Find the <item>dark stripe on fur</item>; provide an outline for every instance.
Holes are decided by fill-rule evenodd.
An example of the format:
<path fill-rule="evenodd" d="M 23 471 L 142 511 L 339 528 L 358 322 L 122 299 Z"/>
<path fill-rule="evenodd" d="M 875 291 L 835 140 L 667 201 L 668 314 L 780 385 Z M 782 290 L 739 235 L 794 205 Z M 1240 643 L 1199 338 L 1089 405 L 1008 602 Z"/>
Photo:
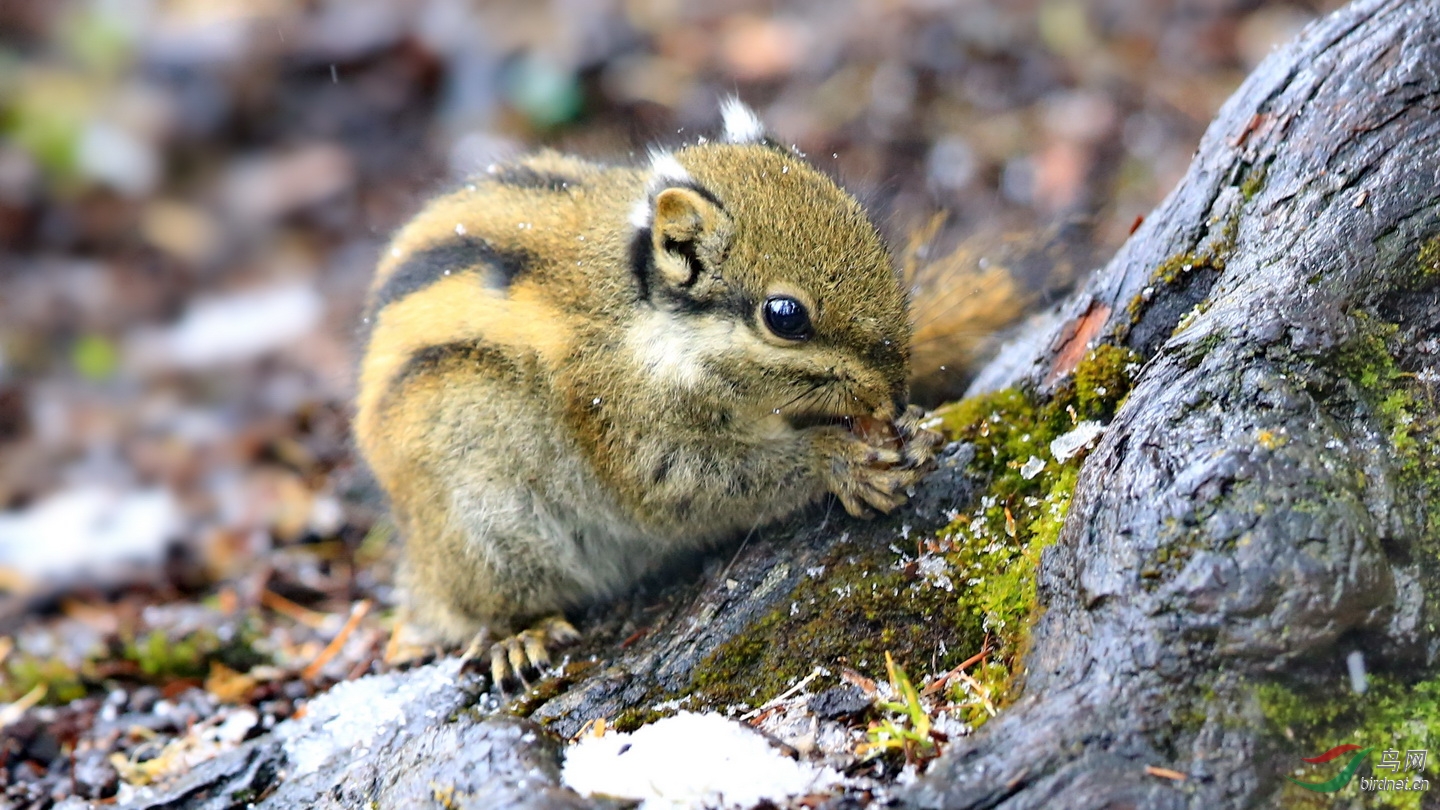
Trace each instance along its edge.
<path fill-rule="evenodd" d="M 652 251 L 651 240 L 651 229 L 647 227 L 637 229 L 632 237 L 630 248 L 630 259 L 631 271 L 636 280 L 638 296 L 641 301 L 650 301 L 650 287 Z"/>
<path fill-rule="evenodd" d="M 528 166 L 520 165 L 506 165 L 498 168 L 490 177 L 500 184 L 512 187 L 560 192 L 581 185 L 579 180 L 571 176 L 550 172 L 540 171 Z"/>
<path fill-rule="evenodd" d="M 481 339 L 472 339 L 428 346 L 413 353 L 395 379 L 399 382 L 406 378 L 434 372 L 447 363 L 460 362 L 477 365 L 488 365 L 508 378 L 518 380 L 522 376 L 520 368 L 504 348 Z"/>
<path fill-rule="evenodd" d="M 531 258 L 527 253 L 496 250 L 483 240 L 472 237 L 464 237 L 418 251 L 405 258 L 403 262 L 390 273 L 382 287 L 376 293 L 367 311 L 367 316 L 372 320 L 386 306 L 423 289 L 444 277 L 447 271 L 453 274 L 483 269 L 487 286 L 499 290 L 506 290 L 529 266 Z"/>
<path fill-rule="evenodd" d="M 406 384 L 415 378 L 439 373 L 451 365 L 467 365 L 473 367 L 484 367 L 492 377 L 516 385 L 524 382 L 524 375 L 519 365 L 503 348 L 480 339 L 472 339 L 428 346 L 415 351 L 400 370 L 388 383 L 380 406 L 381 414 L 385 411 L 403 389 Z"/>
<path fill-rule="evenodd" d="M 746 296 L 736 293 L 713 299 L 696 299 L 686 294 L 679 289 L 662 288 L 656 290 L 654 301 L 656 305 L 666 310 L 682 314 L 695 315 L 723 313 L 736 320 L 743 323 L 752 319 L 753 302 Z"/>
<path fill-rule="evenodd" d="M 713 192 L 693 181 L 683 181 L 676 183 L 670 183 L 665 187 L 685 188 L 695 193 L 717 208 L 722 211 L 726 210 L 725 206 Z"/>

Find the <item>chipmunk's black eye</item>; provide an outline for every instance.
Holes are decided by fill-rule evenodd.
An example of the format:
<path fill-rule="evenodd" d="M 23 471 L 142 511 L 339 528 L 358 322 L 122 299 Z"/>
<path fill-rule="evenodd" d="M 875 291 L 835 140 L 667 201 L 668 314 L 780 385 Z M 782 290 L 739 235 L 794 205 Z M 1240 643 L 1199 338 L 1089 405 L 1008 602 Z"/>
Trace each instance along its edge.
<path fill-rule="evenodd" d="M 775 335 L 788 340 L 805 340 L 812 336 L 813 330 L 809 314 L 805 306 L 796 298 L 781 295 L 767 298 L 761 307 L 765 324 Z"/>

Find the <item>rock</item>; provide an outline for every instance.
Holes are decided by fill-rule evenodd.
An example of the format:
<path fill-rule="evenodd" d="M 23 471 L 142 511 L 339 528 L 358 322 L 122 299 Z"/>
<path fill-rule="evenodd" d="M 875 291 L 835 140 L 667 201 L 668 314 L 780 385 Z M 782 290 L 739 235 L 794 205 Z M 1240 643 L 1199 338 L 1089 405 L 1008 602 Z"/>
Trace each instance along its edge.
<path fill-rule="evenodd" d="M 811 697 L 807 703 L 807 709 L 822 719 L 831 720 L 859 716 L 872 707 L 873 702 L 863 691 L 853 685 L 843 684 L 819 693 Z"/>
<path fill-rule="evenodd" d="M 204 763 L 169 787 L 133 790 L 121 807 L 149 810 L 164 808 L 228 808 L 265 797 L 258 806 L 272 810 L 283 808 L 405 807 L 440 802 L 455 808 L 517 807 L 538 810 L 583 806 L 577 794 L 559 787 L 560 741 L 530 721 L 490 713 L 491 706 L 472 707 L 474 682 L 458 673 L 459 661 L 454 658 L 419 669 L 346 681 L 308 703 L 303 717 L 280 722 L 273 732 Z"/>
<path fill-rule="evenodd" d="M 104 751 L 93 750 L 75 755 L 73 774 L 78 794 L 84 798 L 95 799 L 104 799 L 115 795 L 119 787 L 119 777 L 114 767 L 108 761 Z"/>

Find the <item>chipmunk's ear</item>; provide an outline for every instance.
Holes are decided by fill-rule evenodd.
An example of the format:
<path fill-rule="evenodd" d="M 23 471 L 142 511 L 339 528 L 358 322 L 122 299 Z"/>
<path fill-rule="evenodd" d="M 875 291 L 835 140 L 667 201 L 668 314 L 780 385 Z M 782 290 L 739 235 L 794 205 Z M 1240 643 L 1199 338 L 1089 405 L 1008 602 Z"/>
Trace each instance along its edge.
<path fill-rule="evenodd" d="M 732 231 L 730 220 L 719 200 L 695 181 L 673 155 L 666 153 L 652 154 L 651 171 L 646 194 L 631 211 L 631 223 L 636 229 L 636 270 L 641 279 L 642 295 L 650 296 L 652 282 L 687 291 L 704 275 L 712 274 L 726 254 Z"/>
<path fill-rule="evenodd" d="M 720 207 L 696 187 L 672 186 L 661 191 L 655 196 L 651 234 L 654 266 L 660 279 L 672 286 L 689 288 L 706 272 L 716 267 L 723 256 L 728 239 L 727 218 Z"/>

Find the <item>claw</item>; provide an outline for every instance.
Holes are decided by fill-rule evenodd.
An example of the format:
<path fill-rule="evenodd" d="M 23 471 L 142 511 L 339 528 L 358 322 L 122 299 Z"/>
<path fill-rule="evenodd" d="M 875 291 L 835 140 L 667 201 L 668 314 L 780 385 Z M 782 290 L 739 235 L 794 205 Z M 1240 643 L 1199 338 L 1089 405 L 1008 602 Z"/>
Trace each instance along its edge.
<path fill-rule="evenodd" d="M 897 431 L 902 439 L 903 466 L 912 469 L 927 471 L 935 467 L 935 450 L 944 443 L 944 437 L 938 432 L 921 427 L 920 423 L 926 413 L 918 407 L 911 404 L 896 422 Z"/>
<path fill-rule="evenodd" d="M 531 683 L 526 673 L 539 674 L 551 665 L 550 648 L 566 646 L 580 640 L 581 634 L 560 616 L 550 616 L 543 619 L 524 631 L 492 643 L 493 634 L 486 630 L 477 635 L 466 650 L 463 659 L 468 668 L 483 655 L 488 658 L 492 683 L 503 692 L 506 686 L 517 682 L 528 687 Z"/>
<path fill-rule="evenodd" d="M 542 639 L 528 632 L 516 637 L 523 643 L 524 656 L 528 661 L 530 665 L 540 670 L 550 665 L 550 657 Z"/>
<path fill-rule="evenodd" d="M 836 493 L 842 505 L 849 514 L 854 517 L 868 520 L 874 517 L 873 512 L 847 492 Z"/>
<path fill-rule="evenodd" d="M 492 684 L 503 691 L 504 685 L 507 681 L 509 670 L 507 666 L 505 651 L 501 643 L 495 643 L 489 649 L 490 665 Z"/>
<path fill-rule="evenodd" d="M 492 631 L 487 627 L 475 635 L 461 656 L 461 671 L 473 671 L 477 669 L 481 656 L 490 650 L 493 637 Z"/>
<path fill-rule="evenodd" d="M 511 671 L 518 677 L 523 685 L 528 686 L 528 680 L 525 676 L 525 670 L 530 663 L 527 658 L 525 649 L 520 636 L 516 635 L 506 639 L 502 642 Z"/>
<path fill-rule="evenodd" d="M 539 631 L 543 631 L 544 638 L 556 646 L 567 646 L 582 639 L 581 633 L 562 617 L 558 616 L 549 616 L 537 623 L 533 629 Z"/>

